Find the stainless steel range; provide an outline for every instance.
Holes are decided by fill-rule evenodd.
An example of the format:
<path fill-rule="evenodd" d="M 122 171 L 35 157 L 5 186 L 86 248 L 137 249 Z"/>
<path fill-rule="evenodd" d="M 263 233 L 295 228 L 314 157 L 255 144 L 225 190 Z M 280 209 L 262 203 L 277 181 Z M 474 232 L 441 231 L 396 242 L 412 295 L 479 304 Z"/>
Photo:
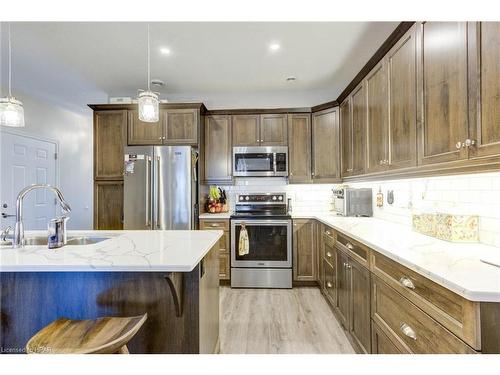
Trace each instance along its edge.
<path fill-rule="evenodd" d="M 292 288 L 292 228 L 291 217 L 287 211 L 286 195 L 282 193 L 267 193 L 265 194 L 240 194 L 236 196 L 235 212 L 231 217 L 231 286 L 245 288 Z M 246 236 L 249 241 L 244 241 Z M 243 235 L 246 230 L 247 236 Z"/>

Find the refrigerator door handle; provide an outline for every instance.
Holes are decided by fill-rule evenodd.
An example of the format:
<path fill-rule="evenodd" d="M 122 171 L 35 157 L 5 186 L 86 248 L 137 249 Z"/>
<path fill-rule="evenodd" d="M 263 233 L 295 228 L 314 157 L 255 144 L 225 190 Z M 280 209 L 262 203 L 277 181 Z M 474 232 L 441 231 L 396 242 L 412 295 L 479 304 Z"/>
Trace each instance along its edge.
<path fill-rule="evenodd" d="M 155 220 L 154 229 L 160 229 L 161 225 L 160 204 L 159 200 L 160 196 L 161 185 L 160 178 L 160 170 L 161 172 L 160 164 L 160 160 L 161 160 L 160 156 L 156 156 L 156 167 L 155 174 L 156 182 L 155 203 Z"/>
<path fill-rule="evenodd" d="M 151 166 L 151 159 L 148 155 L 146 158 L 145 183 L 145 189 L 146 195 L 145 193 L 146 200 L 145 204 L 146 208 L 145 213 L 145 225 L 150 228 L 151 222 L 151 216 L 150 212 L 151 200 L 151 178 L 150 174 Z"/>

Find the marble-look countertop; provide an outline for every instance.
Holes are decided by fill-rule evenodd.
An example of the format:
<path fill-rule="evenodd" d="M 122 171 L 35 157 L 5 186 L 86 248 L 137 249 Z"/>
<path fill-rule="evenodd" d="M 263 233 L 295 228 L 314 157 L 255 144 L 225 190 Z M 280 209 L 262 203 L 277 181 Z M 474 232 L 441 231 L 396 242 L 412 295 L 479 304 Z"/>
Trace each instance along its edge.
<path fill-rule="evenodd" d="M 500 248 L 477 243 L 452 243 L 414 232 L 411 227 L 374 218 L 341 217 L 330 214 L 317 214 L 294 212 L 292 218 L 313 218 L 341 232 L 386 256 L 423 275 L 469 300 L 473 301 L 500 302 L 500 268 L 484 261 L 500 265 Z"/>
<path fill-rule="evenodd" d="M 108 271 L 131 272 L 191 272 L 201 260 L 223 235 L 223 231 L 138 231 L 126 230 L 124 231 L 68 231 L 68 236 L 87 236 L 108 237 L 110 238 L 98 243 L 87 245 L 67 245 L 58 249 L 49 249 L 45 246 L 29 246 L 19 249 L 13 249 L 9 246 L 0 246 L 0 271 L 5 272 L 70 271 Z M 26 237 L 47 235 L 42 231 L 26 232 Z"/>
<path fill-rule="evenodd" d="M 203 213 L 199 215 L 199 219 L 229 219 L 231 215 L 231 212 L 227 212 L 225 213 Z"/>

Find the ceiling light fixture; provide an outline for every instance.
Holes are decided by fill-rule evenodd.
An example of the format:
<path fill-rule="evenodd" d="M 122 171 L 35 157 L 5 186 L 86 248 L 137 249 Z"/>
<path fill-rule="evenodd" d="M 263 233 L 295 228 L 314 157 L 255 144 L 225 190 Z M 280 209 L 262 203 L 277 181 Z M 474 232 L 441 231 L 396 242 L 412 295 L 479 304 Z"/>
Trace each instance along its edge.
<path fill-rule="evenodd" d="M 24 116 L 24 111 L 22 102 L 13 97 L 11 91 L 12 64 L 11 61 L 12 56 L 11 45 L 11 26 L 9 22 L 8 27 L 8 96 L 0 98 L 0 125 L 4 126 L 13 127 L 25 127 Z"/>
<path fill-rule="evenodd" d="M 139 90 L 138 95 L 138 104 L 139 120 L 144 122 L 157 123 L 159 120 L 159 97 L 158 93 L 151 91 L 150 86 L 151 82 L 150 73 L 150 28 L 148 23 L 147 34 L 147 74 L 148 90 Z"/>
<path fill-rule="evenodd" d="M 272 51 L 276 51 L 280 49 L 281 45 L 280 47 L 280 44 L 276 43 L 273 43 L 269 45 L 269 49 Z"/>
<path fill-rule="evenodd" d="M 169 55 L 171 51 L 170 50 L 169 48 L 162 48 L 161 47 L 160 52 L 165 55 Z"/>

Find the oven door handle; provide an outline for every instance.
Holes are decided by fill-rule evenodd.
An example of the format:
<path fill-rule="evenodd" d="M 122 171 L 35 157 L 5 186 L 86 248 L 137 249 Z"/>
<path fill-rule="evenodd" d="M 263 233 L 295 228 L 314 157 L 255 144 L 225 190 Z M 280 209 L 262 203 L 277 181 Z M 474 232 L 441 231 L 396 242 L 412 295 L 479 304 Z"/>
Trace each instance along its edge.
<path fill-rule="evenodd" d="M 246 226 L 263 225 L 268 226 L 277 225 L 281 225 L 286 226 L 290 224 L 291 224 L 291 220 L 287 220 L 263 219 L 232 219 L 231 222 L 234 226 L 243 224 L 243 222 Z"/>

